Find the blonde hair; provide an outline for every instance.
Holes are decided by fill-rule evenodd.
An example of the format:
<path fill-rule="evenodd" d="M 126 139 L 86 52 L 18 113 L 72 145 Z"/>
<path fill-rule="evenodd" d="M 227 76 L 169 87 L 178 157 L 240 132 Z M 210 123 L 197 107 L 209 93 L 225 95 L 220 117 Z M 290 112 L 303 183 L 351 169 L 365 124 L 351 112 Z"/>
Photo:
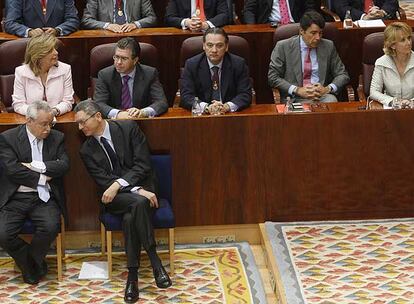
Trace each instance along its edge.
<path fill-rule="evenodd" d="M 28 64 L 31 69 L 37 77 L 40 73 L 40 60 L 48 54 L 54 49 L 56 48 L 57 41 L 56 37 L 50 34 L 45 33 L 34 37 L 30 39 L 26 47 L 24 62 L 26 64 Z"/>
<path fill-rule="evenodd" d="M 384 46 L 383 50 L 386 55 L 395 56 L 396 56 L 396 52 L 392 47 L 394 43 L 398 42 L 397 39 L 399 38 L 398 33 L 401 32 L 403 36 L 407 36 L 411 37 L 412 33 L 412 28 L 405 23 L 401 22 L 395 22 L 390 24 L 389 24 L 384 31 Z"/>

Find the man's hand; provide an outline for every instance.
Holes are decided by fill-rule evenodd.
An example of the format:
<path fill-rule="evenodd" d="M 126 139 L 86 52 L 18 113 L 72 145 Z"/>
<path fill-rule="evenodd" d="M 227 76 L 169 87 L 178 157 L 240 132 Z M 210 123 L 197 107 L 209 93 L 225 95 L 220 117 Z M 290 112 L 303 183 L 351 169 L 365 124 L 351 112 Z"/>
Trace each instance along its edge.
<path fill-rule="evenodd" d="M 375 6 L 371 7 L 367 14 L 363 17 L 364 20 L 368 20 L 381 19 L 386 15 L 386 13 L 383 9 L 382 11 L 378 6 Z"/>
<path fill-rule="evenodd" d="M 30 170 L 31 170 L 31 164 L 29 163 L 21 163 L 22 165 L 26 167 Z"/>
<path fill-rule="evenodd" d="M 137 107 L 133 107 L 126 110 L 126 112 L 127 112 L 129 116 L 134 117 L 138 117 L 138 116 L 140 113 L 140 109 L 136 108 Z"/>
<path fill-rule="evenodd" d="M 114 198 L 118 192 L 120 188 L 120 184 L 118 182 L 114 182 L 103 194 L 101 199 L 102 203 L 107 204 L 113 201 Z"/>
<path fill-rule="evenodd" d="M 118 113 L 116 117 L 116 119 L 130 119 L 132 118 L 127 111 L 122 111 L 118 112 Z"/>
<path fill-rule="evenodd" d="M 207 22 L 202 22 L 201 27 L 202 30 L 204 31 L 208 29 L 210 27 Z"/>
<path fill-rule="evenodd" d="M 329 93 L 330 91 L 330 87 L 328 86 L 324 87 L 319 83 L 315 84 L 314 83 L 315 95 L 319 98 Z"/>
<path fill-rule="evenodd" d="M 186 27 L 190 29 L 190 30 L 195 32 L 200 31 L 201 31 L 202 27 L 202 23 L 200 19 L 201 18 L 195 17 L 190 18 L 192 19 L 185 19 L 185 23 Z"/>
<path fill-rule="evenodd" d="M 50 27 L 44 27 L 43 30 L 46 34 L 55 35 L 53 36 L 58 36 L 58 30 L 54 28 Z"/>
<path fill-rule="evenodd" d="M 121 27 L 122 32 L 129 32 L 133 30 L 137 29 L 137 27 L 135 23 L 125 23 L 127 24 L 123 24 Z"/>
<path fill-rule="evenodd" d="M 315 86 L 311 84 L 304 87 L 298 87 L 295 94 L 305 99 L 312 100 L 318 99 L 319 98 L 318 94 L 315 89 Z"/>
<path fill-rule="evenodd" d="M 157 198 L 155 194 L 142 188 L 141 187 L 138 191 L 138 194 L 143 196 L 147 198 L 150 202 L 150 206 L 153 207 L 157 208 L 159 207 Z"/>
<path fill-rule="evenodd" d="M 213 100 L 211 104 L 206 107 L 206 111 L 212 115 L 218 115 L 223 114 L 225 113 L 223 107 L 224 109 L 224 107 L 223 103 L 219 101 Z"/>
<path fill-rule="evenodd" d="M 117 33 L 122 33 L 123 31 L 121 25 L 117 24 L 109 24 L 108 27 L 106 27 L 107 30 Z"/>
<path fill-rule="evenodd" d="M 34 28 L 36 29 L 32 29 L 28 31 L 28 36 L 31 37 L 39 36 L 39 35 L 43 34 L 43 30 L 40 28 Z"/>

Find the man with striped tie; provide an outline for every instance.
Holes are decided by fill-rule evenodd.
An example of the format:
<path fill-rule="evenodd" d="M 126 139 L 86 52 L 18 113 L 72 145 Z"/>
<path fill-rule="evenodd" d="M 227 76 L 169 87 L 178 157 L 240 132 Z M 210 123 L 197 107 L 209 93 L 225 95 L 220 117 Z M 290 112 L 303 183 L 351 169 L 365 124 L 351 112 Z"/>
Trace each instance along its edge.
<path fill-rule="evenodd" d="M 131 36 L 118 41 L 113 58 L 115 60 L 113 65 L 103 69 L 99 72 L 95 90 L 94 99 L 100 105 L 103 115 L 108 118 L 126 119 L 137 117 L 153 117 L 161 114 L 167 111 L 168 105 L 162 86 L 158 78 L 158 72 L 156 68 L 144 65 L 139 63 L 140 49 L 139 45 Z"/>
<path fill-rule="evenodd" d="M 349 10 L 351 14 L 352 20 L 357 20 L 364 19 L 362 20 L 385 19 L 397 19 L 396 14 L 397 9 L 398 11 L 398 1 L 396 0 L 333 0 L 334 10 L 339 16 L 343 20 L 347 11 Z"/>

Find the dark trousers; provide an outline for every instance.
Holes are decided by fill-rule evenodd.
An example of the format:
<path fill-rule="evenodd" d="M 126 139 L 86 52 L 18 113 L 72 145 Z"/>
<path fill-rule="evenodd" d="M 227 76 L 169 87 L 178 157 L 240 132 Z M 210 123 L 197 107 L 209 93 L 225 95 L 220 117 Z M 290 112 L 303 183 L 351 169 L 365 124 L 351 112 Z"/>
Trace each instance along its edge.
<path fill-rule="evenodd" d="M 123 215 L 123 221 L 122 225 L 125 243 L 125 249 L 127 257 L 127 267 L 139 267 L 140 261 L 141 244 L 147 252 L 155 250 L 155 243 L 153 226 L 152 224 L 153 208 L 151 208 L 149 200 L 145 197 L 134 193 L 120 193 L 115 196 L 113 201 L 105 206 L 106 211 L 115 215 Z"/>
<path fill-rule="evenodd" d="M 17 265 L 24 271 L 30 270 L 34 266 L 33 262 L 40 266 L 44 259 L 51 244 L 56 237 L 59 231 L 60 221 L 60 209 L 52 195 L 47 203 L 40 200 L 37 193 L 32 192 L 28 193 L 20 193 L 16 192 L 13 196 L 0 211 L 0 246 L 15 260 Z M 21 239 L 18 235 L 27 218 L 31 220 L 35 227 L 35 233 L 30 244 Z"/>

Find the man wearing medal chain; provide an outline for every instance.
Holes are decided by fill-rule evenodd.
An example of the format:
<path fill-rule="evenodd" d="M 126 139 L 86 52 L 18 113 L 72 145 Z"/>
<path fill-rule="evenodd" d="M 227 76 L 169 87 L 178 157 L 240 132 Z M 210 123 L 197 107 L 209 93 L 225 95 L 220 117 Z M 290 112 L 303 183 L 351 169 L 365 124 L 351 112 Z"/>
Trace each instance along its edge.
<path fill-rule="evenodd" d="M 102 0 L 88 0 L 86 5 L 81 23 L 82 28 L 87 29 L 104 29 L 118 33 L 129 32 L 138 28 L 151 27 L 156 26 L 156 16 L 150 0 L 116 0 L 112 1 Z"/>
<path fill-rule="evenodd" d="M 79 22 L 78 13 L 73 0 L 15 0 L 7 2 L 7 12 L 5 22 L 4 24 L 6 32 L 21 37 L 31 37 L 39 35 L 44 32 L 58 36 L 67 35 L 77 30 L 79 26 Z"/>
<path fill-rule="evenodd" d="M 188 59 L 186 62 L 181 82 L 181 99 L 180 106 L 187 109 L 191 109 L 195 98 L 198 98 L 205 113 L 213 114 L 213 115 L 242 110 L 250 105 L 252 96 L 251 93 L 251 86 L 248 67 L 244 59 L 228 52 L 228 37 L 226 32 L 221 28 L 208 28 L 204 34 L 203 39 L 203 46 L 204 52 Z"/>

